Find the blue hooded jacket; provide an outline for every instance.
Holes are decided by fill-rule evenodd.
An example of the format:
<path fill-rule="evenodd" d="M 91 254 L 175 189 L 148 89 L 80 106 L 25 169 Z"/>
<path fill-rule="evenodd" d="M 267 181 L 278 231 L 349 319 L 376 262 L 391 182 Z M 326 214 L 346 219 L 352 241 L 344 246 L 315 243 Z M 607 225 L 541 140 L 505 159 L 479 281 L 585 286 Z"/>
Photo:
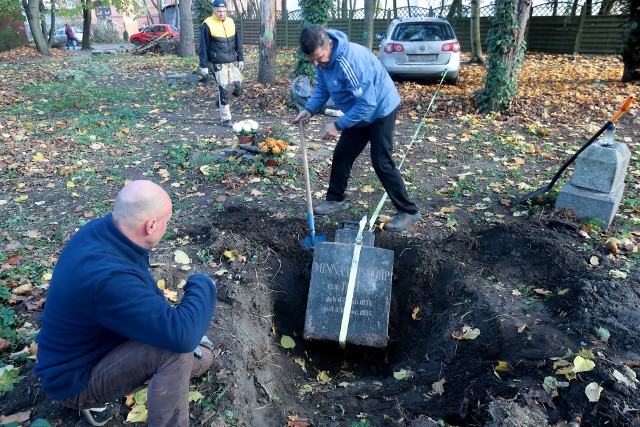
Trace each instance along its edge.
<path fill-rule="evenodd" d="M 150 272 L 149 251 L 131 241 L 117 228 L 110 214 L 85 225 L 74 235 L 62 252 L 54 270 L 38 335 L 38 361 L 33 372 L 42 378 L 42 387 L 51 398 L 60 400 L 74 396 L 85 388 L 89 380 L 91 368 L 106 354 L 118 345 L 129 339 L 181 353 L 191 352 L 197 347 L 212 318 L 216 300 L 216 286 L 206 274 L 193 274 L 184 287 L 184 296 L 175 308 L 167 301 Z"/>
<path fill-rule="evenodd" d="M 304 107 L 315 115 L 331 96 L 335 104 L 345 115 L 339 118 L 335 123 L 336 129 L 341 130 L 352 127 L 359 127 L 367 125 L 379 118 L 387 116 L 400 105 L 401 99 L 393 81 L 377 57 L 366 47 L 350 42 L 345 34 L 337 30 L 327 30 L 328 35 L 333 41 L 333 47 L 329 63 L 324 67 L 316 66 L 316 86 L 313 94 Z"/>

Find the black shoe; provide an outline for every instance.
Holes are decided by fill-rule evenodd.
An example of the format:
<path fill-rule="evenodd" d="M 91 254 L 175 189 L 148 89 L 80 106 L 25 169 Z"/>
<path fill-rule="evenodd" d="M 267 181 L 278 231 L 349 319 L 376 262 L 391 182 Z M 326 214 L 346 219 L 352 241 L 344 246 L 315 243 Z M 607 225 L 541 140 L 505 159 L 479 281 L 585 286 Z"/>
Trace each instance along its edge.
<path fill-rule="evenodd" d="M 337 212 L 343 211 L 349 208 L 349 204 L 343 201 L 325 201 L 313 209 L 315 214 L 320 215 L 325 215 Z"/>
<path fill-rule="evenodd" d="M 100 407 L 87 409 L 83 409 L 82 412 L 89 423 L 94 426 L 103 426 L 112 419 L 115 415 L 119 413 L 121 405 L 117 403 L 108 402 L 104 406 Z"/>
<path fill-rule="evenodd" d="M 393 231 L 401 231 L 407 228 L 422 219 L 422 216 L 420 212 L 413 214 L 408 213 L 404 212 L 398 212 L 391 221 L 385 224 L 383 228 L 384 230 Z"/>
<path fill-rule="evenodd" d="M 232 127 L 233 125 L 231 120 L 225 120 L 222 122 L 222 126 L 227 127 Z"/>

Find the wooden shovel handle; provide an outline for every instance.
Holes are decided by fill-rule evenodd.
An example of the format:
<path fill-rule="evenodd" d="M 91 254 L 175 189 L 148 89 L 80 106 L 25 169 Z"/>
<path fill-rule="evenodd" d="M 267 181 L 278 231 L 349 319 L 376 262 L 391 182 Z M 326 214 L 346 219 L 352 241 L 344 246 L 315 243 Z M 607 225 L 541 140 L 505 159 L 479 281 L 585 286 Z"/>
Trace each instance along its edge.
<path fill-rule="evenodd" d="M 627 111 L 634 99 L 634 96 L 629 96 L 624 103 L 619 109 L 612 117 L 610 120 L 610 123 L 613 123 L 619 118 Z"/>

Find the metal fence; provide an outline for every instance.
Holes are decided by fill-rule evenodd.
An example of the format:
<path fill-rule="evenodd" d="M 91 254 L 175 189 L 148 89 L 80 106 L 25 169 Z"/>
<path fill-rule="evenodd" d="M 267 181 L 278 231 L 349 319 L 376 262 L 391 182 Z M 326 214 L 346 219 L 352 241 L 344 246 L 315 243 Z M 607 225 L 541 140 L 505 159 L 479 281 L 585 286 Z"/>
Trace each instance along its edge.
<path fill-rule="evenodd" d="M 528 23 L 526 40 L 528 50 L 553 53 L 616 54 L 621 52 L 624 34 L 629 25 L 627 12 L 624 7 L 622 0 L 604 1 L 581 4 L 576 0 L 550 2 L 532 7 L 532 15 Z M 374 33 L 384 33 L 393 17 L 440 16 L 447 16 L 451 5 L 426 8 L 410 7 L 397 8 L 395 14 L 390 10 L 378 10 L 374 22 Z M 365 38 L 364 10 L 360 9 L 348 12 L 348 16 L 342 17 L 342 12 L 333 11 L 334 16 L 329 22 L 330 27 L 345 32 L 351 41 L 364 44 Z M 300 18 L 300 11 L 294 11 L 284 15 L 287 19 L 277 19 L 276 24 L 275 38 L 277 47 L 297 47 L 300 28 L 303 22 Z M 467 9 L 461 8 L 459 14 L 448 18 L 464 50 L 470 50 L 470 23 Z M 248 19 L 236 18 L 246 44 L 259 44 L 260 30 L 260 18 Z M 495 5 L 481 7 L 480 30 L 483 43 L 486 37 Z"/>

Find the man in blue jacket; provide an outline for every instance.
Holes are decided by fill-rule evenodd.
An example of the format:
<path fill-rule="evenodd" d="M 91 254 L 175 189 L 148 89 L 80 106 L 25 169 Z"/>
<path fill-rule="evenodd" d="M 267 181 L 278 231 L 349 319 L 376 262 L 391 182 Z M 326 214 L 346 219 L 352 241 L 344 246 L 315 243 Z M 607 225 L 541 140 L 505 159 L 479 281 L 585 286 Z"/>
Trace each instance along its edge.
<path fill-rule="evenodd" d="M 208 79 L 209 67 L 213 71 L 218 87 L 218 101 L 222 125 L 228 127 L 232 127 L 230 107 L 242 93 L 242 72 L 244 67 L 243 56 L 243 45 L 241 35 L 237 30 L 233 20 L 227 16 L 226 0 L 213 0 L 213 15 L 206 19 L 201 26 L 199 52 L 199 63 L 202 76 Z"/>
<path fill-rule="evenodd" d="M 181 302 L 174 307 L 167 301 L 150 272 L 149 251 L 158 244 L 165 233 L 172 213 L 172 204 L 169 196 L 159 185 L 143 180 L 130 182 L 118 193 L 112 213 L 88 223 L 75 234 L 63 250 L 56 264 L 49 287 L 40 331 L 37 336 L 38 352 L 35 372 L 42 380 L 42 387 L 49 396 L 72 408 L 81 409 L 92 425 L 104 425 L 120 408 L 112 403 L 148 382 L 148 422 L 150 426 L 189 426 L 189 406 L 188 397 L 190 376 L 202 374 L 210 367 L 212 360 L 211 352 L 199 346 L 212 318 L 216 301 L 216 286 L 209 276 L 200 273 L 194 274 L 187 280 Z M 207 354 L 203 359 L 194 359 L 194 348 L 199 355 Z"/>
<path fill-rule="evenodd" d="M 330 97 L 344 115 L 326 126 L 322 139 L 331 140 L 341 133 L 333 154 L 329 185 L 325 201 L 314 208 L 314 213 L 322 215 L 346 210 L 349 206 L 344 200 L 348 181 L 353 163 L 369 142 L 370 144 L 371 164 L 397 211 L 393 219 L 384 226 L 384 230 L 401 231 L 420 220 L 421 215 L 416 205 L 410 200 L 401 174 L 395 167 L 392 157 L 395 120 L 401 99 L 394 83 L 376 56 L 366 47 L 349 42 L 345 34 L 336 30 L 326 30 L 319 25 L 311 25 L 303 28 L 300 35 L 301 50 L 316 67 L 316 85 L 312 96 L 294 121 L 307 120 L 321 108 Z"/>

